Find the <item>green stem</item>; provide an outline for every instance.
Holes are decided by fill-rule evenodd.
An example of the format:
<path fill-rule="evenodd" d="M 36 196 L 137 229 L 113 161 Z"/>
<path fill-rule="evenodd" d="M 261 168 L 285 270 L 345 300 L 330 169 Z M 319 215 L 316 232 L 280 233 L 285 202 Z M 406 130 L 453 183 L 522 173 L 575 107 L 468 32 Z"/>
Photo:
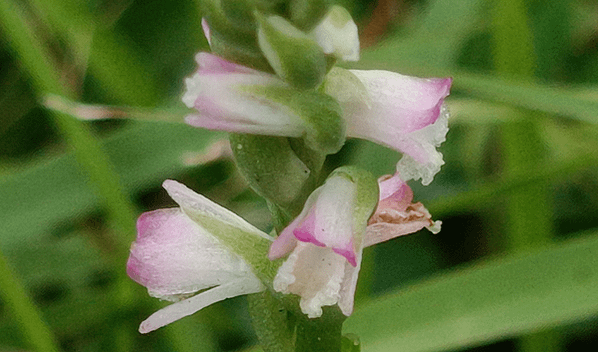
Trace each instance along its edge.
<path fill-rule="evenodd" d="M 282 301 L 275 297 L 269 290 L 263 292 L 254 294 L 248 296 L 249 309 L 252 319 L 253 326 L 259 340 L 260 344 L 265 352 L 290 352 L 294 351 L 293 347 L 292 328 L 289 323 L 287 310 L 283 306 Z"/>
<path fill-rule="evenodd" d="M 15 317 L 18 323 L 24 339 L 32 350 L 39 352 L 57 352 L 61 349 L 58 347 L 51 331 L 42 318 L 42 314 L 29 298 L 25 289 L 19 280 L 14 275 L 4 255 L 0 252 L 0 297 L 5 301 Z"/>

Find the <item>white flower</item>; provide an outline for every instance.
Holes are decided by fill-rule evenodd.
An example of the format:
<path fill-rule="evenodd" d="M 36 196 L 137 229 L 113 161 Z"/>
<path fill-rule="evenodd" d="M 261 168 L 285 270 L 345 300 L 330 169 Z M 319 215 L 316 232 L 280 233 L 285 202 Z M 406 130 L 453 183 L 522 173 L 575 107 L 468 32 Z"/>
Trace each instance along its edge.
<path fill-rule="evenodd" d="M 300 298 L 300 309 L 311 318 L 322 316 L 322 307 L 337 304 L 344 315 L 349 316 L 353 310 L 354 295 L 364 247 L 372 245 L 403 235 L 413 233 L 425 227 L 436 234 L 440 229 L 440 222 L 432 222 L 430 215 L 421 203 L 412 204 L 413 192 L 398 176 L 381 178 L 373 187 L 380 190 L 379 196 L 367 189 L 373 186 L 364 185 L 357 177 L 348 177 L 338 173 L 331 175 L 324 185 L 314 191 L 307 201 L 301 214 L 284 230 L 271 246 L 269 256 L 272 260 L 290 254 L 279 270 L 273 282 L 274 290 L 287 294 L 297 294 Z M 377 200 L 379 205 L 373 212 Z M 376 198 L 371 201 L 372 194 Z"/>
<path fill-rule="evenodd" d="M 233 252 L 218 239 L 223 233 L 215 234 L 208 229 L 219 228 L 233 236 L 242 236 L 257 243 L 263 242 L 270 243 L 271 238 L 236 215 L 188 189 L 183 185 L 168 179 L 163 186 L 182 208 L 162 209 L 144 213 L 139 217 L 137 225 L 138 235 L 132 246 L 127 266 L 127 273 L 132 279 L 146 287 L 151 296 L 175 302 L 153 314 L 140 325 L 140 333 L 147 333 L 184 317 L 190 315 L 207 306 L 230 297 L 263 291 L 265 287 L 256 276 L 248 262 Z M 213 223 L 204 222 L 205 227 L 198 224 L 196 213 L 200 213 L 210 218 Z"/>

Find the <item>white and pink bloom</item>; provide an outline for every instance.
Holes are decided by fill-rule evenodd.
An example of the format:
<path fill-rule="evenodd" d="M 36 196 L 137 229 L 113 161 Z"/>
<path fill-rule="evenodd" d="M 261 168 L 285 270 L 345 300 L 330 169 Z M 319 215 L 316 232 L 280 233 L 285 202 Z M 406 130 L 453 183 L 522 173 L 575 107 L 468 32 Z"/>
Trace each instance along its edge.
<path fill-rule="evenodd" d="M 406 180 L 421 178 L 423 184 L 429 184 L 443 163 L 442 156 L 436 149 L 445 139 L 448 128 L 448 111 L 443 101 L 449 93 L 452 79 L 448 78 L 425 79 L 401 75 L 393 72 L 378 71 L 345 70 L 334 68 L 324 82 L 326 93 L 334 98 L 341 106 L 347 130 L 347 137 L 367 139 L 399 151 L 404 155 L 397 165 L 397 169 Z M 187 117 L 186 122 L 193 126 L 225 131 L 278 136 L 302 137 L 310 127 L 298 109 L 288 103 L 289 99 L 285 94 L 301 94 L 292 91 L 290 87 L 276 76 L 232 63 L 208 53 L 199 53 L 196 58 L 200 69 L 190 78 L 186 79 L 187 90 L 183 98 L 184 103 L 198 112 Z M 326 124 L 321 124 L 316 128 L 325 128 Z"/>
<path fill-rule="evenodd" d="M 428 185 L 443 164 L 442 155 L 435 149 L 443 142 L 448 131 L 448 111 L 444 103 L 445 97 L 449 95 L 452 78 L 439 78 L 425 79 L 401 75 L 393 72 L 374 70 L 346 70 L 335 68 L 328 77 L 326 84 L 326 93 L 334 97 L 342 107 L 347 125 L 347 135 L 351 137 L 367 139 L 403 153 L 403 159 L 397 164 L 397 169 L 405 180 L 421 178 L 423 184 Z"/>
<path fill-rule="evenodd" d="M 337 304 L 344 315 L 349 316 L 353 310 L 354 295 L 364 247 L 417 231 L 426 227 L 436 234 L 440 229 L 440 222 L 433 222 L 428 211 L 419 203 L 411 204 L 413 195 L 410 188 L 401 180 L 398 174 L 392 177 L 386 177 L 379 180 L 379 204 L 370 218 L 376 203 L 369 200 L 373 192 L 367 192 L 355 177 L 351 178 L 337 173 L 329 178 L 325 184 L 311 194 L 302 212 L 280 235 L 271 246 L 269 257 L 275 259 L 290 255 L 279 269 L 273 283 L 274 289 L 285 294 L 297 294 L 300 298 L 300 309 L 311 318 L 322 316 L 322 307 Z"/>
<path fill-rule="evenodd" d="M 137 223 L 138 235 L 131 248 L 130 255 L 127 265 L 127 273 L 132 279 L 146 287 L 151 296 L 175 302 L 153 314 L 140 325 L 140 332 L 147 333 L 198 311 L 207 306 L 230 297 L 263 291 L 265 287 L 255 274 L 246 260 L 233 252 L 221 240 L 222 236 L 228 234 L 237 239 L 243 236 L 245 240 L 270 243 L 272 238 L 254 227 L 241 218 L 175 181 L 167 180 L 163 185 L 173 199 L 179 204 L 180 208 L 163 209 L 147 212 L 140 216 Z M 201 221 L 201 214 L 206 215 L 206 221 Z M 264 257 L 263 252 L 259 252 L 259 256 Z"/>
<path fill-rule="evenodd" d="M 256 96 L 250 88 L 287 88 L 287 84 L 274 75 L 259 71 L 230 62 L 210 53 L 201 52 L 195 55 L 199 68 L 193 76 L 185 80 L 186 91 L 182 99 L 187 106 L 195 109 L 198 113 L 187 116 L 185 121 L 192 126 L 215 130 L 256 134 L 295 137 L 303 136 L 304 130 L 302 119 L 287 106 L 279 102 Z"/>

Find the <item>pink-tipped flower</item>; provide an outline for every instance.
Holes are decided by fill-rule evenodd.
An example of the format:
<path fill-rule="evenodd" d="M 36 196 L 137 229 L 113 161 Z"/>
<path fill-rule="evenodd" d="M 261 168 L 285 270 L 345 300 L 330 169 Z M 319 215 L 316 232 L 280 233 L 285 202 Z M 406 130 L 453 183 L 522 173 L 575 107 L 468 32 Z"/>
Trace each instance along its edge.
<path fill-rule="evenodd" d="M 293 88 L 276 76 L 233 63 L 208 53 L 199 53 L 196 57 L 200 69 L 190 78 L 185 79 L 186 91 L 182 99 L 187 106 L 195 109 L 197 113 L 187 116 L 185 120 L 189 125 L 215 130 L 252 134 L 289 137 L 304 137 L 307 144 L 313 149 L 328 154 L 336 153 L 344 144 L 346 128 L 340 107 L 336 101 L 328 95 L 317 91 L 301 91 Z"/>
<path fill-rule="evenodd" d="M 322 315 L 322 307 L 337 304 L 345 315 L 350 315 L 353 309 L 353 297 L 361 261 L 363 242 L 367 221 L 375 208 L 378 198 L 378 187 L 372 174 L 348 166 L 335 170 L 322 186 L 315 190 L 308 199 L 301 214 L 284 230 L 271 246 L 269 254 L 270 259 L 280 258 L 291 252 L 289 256 L 279 269 L 273 283 L 275 290 L 284 293 L 292 293 L 301 297 L 300 304 L 301 310 L 311 318 L 318 317 Z"/>
<path fill-rule="evenodd" d="M 273 283 L 275 290 L 287 294 L 297 294 L 300 298 L 300 309 L 311 318 L 322 316 L 322 307 L 337 304 L 344 315 L 349 316 L 353 310 L 354 295 L 361 262 L 363 248 L 396 237 L 415 232 L 425 227 L 434 232 L 439 231 L 440 222 L 432 222 L 430 215 L 420 203 L 412 204 L 413 192 L 398 176 L 380 178 L 377 184 L 354 172 L 344 172 L 349 168 L 343 168 L 342 172 L 334 172 L 324 185 L 314 191 L 306 203 L 302 212 L 280 235 L 271 246 L 269 254 L 270 259 L 277 259 L 289 255 L 278 271 Z M 378 205 L 374 214 L 370 217 L 377 201 Z"/>
<path fill-rule="evenodd" d="M 186 116 L 186 122 L 192 126 L 210 129 L 255 134 L 300 137 L 305 131 L 300 117 L 282 103 L 257 96 L 255 90 L 265 88 L 287 88 L 286 84 L 276 76 L 227 61 L 217 56 L 208 53 L 200 52 L 195 58 L 200 67 L 193 76 L 185 80 L 186 86 L 186 91 L 182 99 L 188 107 L 196 109 L 198 113 Z"/>
<path fill-rule="evenodd" d="M 163 186 L 181 207 L 147 212 L 140 216 L 137 223 L 138 236 L 131 248 L 130 255 L 127 265 L 127 273 L 134 280 L 147 288 L 151 296 L 175 302 L 153 314 L 140 325 L 140 333 L 147 333 L 191 314 L 213 303 L 235 296 L 259 292 L 266 289 L 251 268 L 248 256 L 263 258 L 263 242 L 270 243 L 271 238 L 252 226 L 236 215 L 188 189 L 183 185 L 168 179 Z M 241 237 L 258 252 L 253 254 L 243 248 L 245 254 L 244 258 L 232 251 L 230 246 L 225 245 L 228 237 L 238 242 Z"/>
<path fill-rule="evenodd" d="M 448 111 L 444 104 L 445 97 L 449 95 L 452 78 L 437 78 L 425 79 L 401 75 L 393 72 L 372 70 L 368 71 L 356 70 L 348 71 L 336 68 L 327 76 L 326 93 L 337 99 L 344 111 L 344 117 L 347 123 L 347 136 L 367 139 L 401 152 L 404 156 L 397 165 L 397 169 L 405 180 L 422 178 L 422 184 L 429 184 L 443 163 L 442 156 L 436 149 L 445 139 L 448 128 Z"/>

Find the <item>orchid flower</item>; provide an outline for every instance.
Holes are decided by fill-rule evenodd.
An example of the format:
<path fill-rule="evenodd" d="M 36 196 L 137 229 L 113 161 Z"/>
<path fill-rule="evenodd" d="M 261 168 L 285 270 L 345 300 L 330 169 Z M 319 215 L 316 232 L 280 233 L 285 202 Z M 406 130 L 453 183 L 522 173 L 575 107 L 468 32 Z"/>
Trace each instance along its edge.
<path fill-rule="evenodd" d="M 424 185 L 428 185 L 443 163 L 442 155 L 435 149 L 443 142 L 448 131 L 448 111 L 444 104 L 444 98 L 448 95 L 452 81 L 452 78 L 439 78 L 425 79 L 401 75 L 393 72 L 374 70 L 345 70 L 336 67 L 329 74 L 325 83 L 326 93 L 334 97 L 342 107 L 347 125 L 347 135 L 351 137 L 367 139 L 403 153 L 403 157 L 397 165 L 397 169 L 405 180 L 421 178 Z"/>
<path fill-rule="evenodd" d="M 314 191 L 307 201 L 301 214 L 284 230 L 271 246 L 269 254 L 270 259 L 277 259 L 289 254 L 286 260 L 279 269 L 273 283 L 275 290 L 287 294 L 291 293 L 300 296 L 300 309 L 311 318 L 322 316 L 322 307 L 337 304 L 344 315 L 348 316 L 352 313 L 354 297 L 361 261 L 363 248 L 403 235 L 415 232 L 425 227 L 435 233 L 440 230 L 440 222 L 432 222 L 430 215 L 420 203 L 411 204 L 413 193 L 398 174 L 382 178 L 378 181 L 380 193 L 375 200 L 379 202 L 374 214 L 370 216 L 375 205 L 371 201 L 371 195 L 376 193 L 363 191 L 368 188 L 360 184 L 356 177 L 347 177 L 341 172 L 335 172 L 327 180 L 324 185 Z"/>
<path fill-rule="evenodd" d="M 193 76 L 185 80 L 186 91 L 182 99 L 185 104 L 190 108 L 196 109 L 198 113 L 187 116 L 185 121 L 192 126 L 215 130 L 279 136 L 300 137 L 304 132 L 303 121 L 289 107 L 281 103 L 263 98 L 252 93 L 248 88 L 257 87 L 288 88 L 286 84 L 274 75 L 256 70 L 230 62 L 212 54 L 201 52 L 195 55 L 199 68 Z"/>
<path fill-rule="evenodd" d="M 140 333 L 147 333 L 196 312 L 209 305 L 227 298 L 263 291 L 265 287 L 253 271 L 250 263 L 225 245 L 227 235 L 238 241 L 250 241 L 250 248 L 256 243 L 270 243 L 271 237 L 257 229 L 238 216 L 175 181 L 167 180 L 163 185 L 171 197 L 179 204 L 180 208 L 163 209 L 147 212 L 140 216 L 137 223 L 138 235 L 131 248 L 130 255 L 127 265 L 127 273 L 132 279 L 146 287 L 151 296 L 175 302 L 153 314 L 140 325 Z M 264 252 L 258 252 L 258 256 L 262 257 Z"/>

